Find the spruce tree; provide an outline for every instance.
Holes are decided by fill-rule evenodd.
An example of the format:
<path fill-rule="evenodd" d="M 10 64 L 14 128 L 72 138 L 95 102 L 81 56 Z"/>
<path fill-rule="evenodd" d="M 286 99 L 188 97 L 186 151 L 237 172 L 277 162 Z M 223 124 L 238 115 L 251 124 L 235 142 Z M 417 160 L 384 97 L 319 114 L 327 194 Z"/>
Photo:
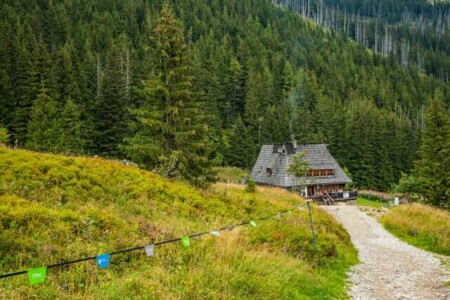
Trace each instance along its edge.
<path fill-rule="evenodd" d="M 134 125 L 136 132 L 135 136 L 126 140 L 125 150 L 131 158 L 145 167 L 154 170 L 169 177 L 179 177 L 187 180 L 195 185 L 204 187 L 214 180 L 211 163 L 208 157 L 211 151 L 207 138 L 207 121 L 192 91 L 193 78 L 190 73 L 188 50 L 182 31 L 176 20 L 170 7 L 166 4 L 162 9 L 161 14 L 154 29 L 155 53 L 154 70 L 142 84 L 140 91 L 143 100 L 143 106 L 133 111 L 137 121 Z"/>
<path fill-rule="evenodd" d="M 30 61 L 30 54 L 25 47 L 17 52 L 17 63 L 15 77 L 11 84 L 15 101 L 14 104 L 14 109 L 12 119 L 13 126 L 11 132 L 14 140 L 14 144 L 22 146 L 25 145 L 27 138 L 27 129 L 30 118 L 31 109 L 33 100 L 37 98 L 34 90 L 31 85 L 31 76 L 30 75 L 31 71 L 34 67 Z"/>
<path fill-rule="evenodd" d="M 264 117 L 265 109 L 271 104 L 272 98 L 272 83 L 273 83 L 270 72 L 268 68 L 266 60 L 262 59 L 261 61 L 254 60 L 248 74 L 247 84 L 245 114 L 245 119 L 249 124 L 255 128 L 258 127 L 258 120 L 262 117 Z"/>
<path fill-rule="evenodd" d="M 425 127 L 422 132 L 420 150 L 419 148 L 420 159 L 415 162 L 415 168 L 414 173 L 417 179 L 419 186 L 419 190 L 425 197 L 428 202 L 434 205 L 448 205 L 450 201 L 450 118 L 446 112 L 443 104 L 441 92 L 437 92 L 431 100 L 426 114 L 425 123 Z"/>
<path fill-rule="evenodd" d="M 58 121 L 59 123 L 57 137 L 58 135 L 58 145 L 57 150 L 62 153 L 71 154 L 78 154 L 82 153 L 83 147 L 83 142 L 81 136 L 81 113 L 79 107 L 69 98 L 66 102 L 62 111 L 61 116 Z"/>
<path fill-rule="evenodd" d="M 0 126 L 2 125 L 9 128 L 12 126 L 11 121 L 12 111 L 14 107 L 13 104 L 13 100 L 10 88 L 9 78 L 5 71 L 0 69 Z"/>
<path fill-rule="evenodd" d="M 239 62 L 235 57 L 232 57 L 226 69 L 224 80 L 225 90 L 226 95 L 227 105 L 222 113 L 225 115 L 224 123 L 227 128 L 231 128 L 233 121 L 238 117 L 239 111 L 243 112 L 244 98 L 245 94 L 243 72 L 242 67 Z"/>
<path fill-rule="evenodd" d="M 232 128 L 229 140 L 229 146 L 226 152 L 226 156 L 225 158 L 228 165 L 234 166 L 246 169 L 250 169 L 254 162 L 252 159 L 254 155 L 248 155 L 260 150 L 259 149 L 259 146 L 253 142 L 251 138 L 248 130 L 243 122 L 241 117 L 238 117 L 235 123 Z"/>
<path fill-rule="evenodd" d="M 36 100 L 33 103 L 31 113 L 31 119 L 28 125 L 28 130 L 26 147 L 32 150 L 41 151 L 53 151 L 57 150 L 58 138 L 58 124 L 57 119 L 58 117 L 57 102 L 47 94 L 47 89 L 42 85 L 42 86 Z"/>
<path fill-rule="evenodd" d="M 95 145 L 95 151 L 100 154 L 106 156 L 118 157 L 121 153 L 118 145 L 122 144 L 127 132 L 128 114 L 127 105 L 128 107 L 129 97 L 126 76 L 126 71 L 124 67 L 124 58 L 118 46 L 113 44 L 110 51 L 107 56 L 106 65 L 102 73 L 100 84 L 100 94 L 97 100 L 94 111 Z"/>
<path fill-rule="evenodd" d="M 83 74 L 79 74 L 81 73 L 77 66 L 74 62 L 75 50 L 73 43 L 71 42 L 65 44 L 61 50 L 57 53 L 56 58 L 57 85 L 59 96 L 62 104 L 70 97 L 75 103 L 80 103 L 82 98 L 80 86 L 82 82 L 81 78 Z"/>
<path fill-rule="evenodd" d="M 373 126 L 371 134 L 371 142 L 373 145 L 372 150 L 374 158 L 374 168 L 376 171 L 373 175 L 373 187 L 377 190 L 385 191 L 390 188 L 389 183 L 393 181 L 393 169 L 392 162 L 389 158 L 388 148 L 390 133 L 391 128 L 387 128 L 387 124 L 386 117 L 388 114 L 388 112 L 382 112 L 374 111 L 374 113 L 377 112 L 376 115 L 377 122 Z"/>
<path fill-rule="evenodd" d="M 284 67 L 281 80 L 282 82 L 282 96 L 283 98 L 287 98 L 292 95 L 292 94 L 295 90 L 296 86 L 295 78 L 293 69 L 289 61 L 286 61 Z"/>

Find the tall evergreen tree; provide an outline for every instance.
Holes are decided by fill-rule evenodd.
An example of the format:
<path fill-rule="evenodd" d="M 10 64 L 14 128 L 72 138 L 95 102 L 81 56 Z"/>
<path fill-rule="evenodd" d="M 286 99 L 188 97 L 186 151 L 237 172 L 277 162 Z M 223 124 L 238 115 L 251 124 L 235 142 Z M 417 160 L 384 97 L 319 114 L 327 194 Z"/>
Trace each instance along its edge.
<path fill-rule="evenodd" d="M 35 92 L 30 83 L 31 82 L 29 74 L 34 67 L 30 61 L 30 55 L 27 49 L 24 47 L 19 49 L 17 55 L 17 63 L 15 69 L 14 79 L 11 83 L 13 90 L 14 99 L 15 99 L 13 115 L 13 127 L 11 132 L 16 145 L 25 145 L 27 137 L 27 129 L 30 118 L 31 109 L 33 101 L 36 97 Z"/>
<path fill-rule="evenodd" d="M 75 103 L 80 103 L 82 98 L 80 89 L 82 73 L 77 67 L 74 62 L 75 49 L 73 43 L 66 43 L 62 49 L 57 53 L 56 62 L 57 83 L 58 93 L 62 104 L 70 97 Z"/>
<path fill-rule="evenodd" d="M 136 133 L 134 137 L 126 140 L 127 144 L 124 148 L 131 158 L 148 168 L 156 170 L 169 177 L 181 177 L 198 186 L 207 186 L 209 182 L 214 180 L 211 163 L 208 158 L 211 151 L 208 146 L 207 137 L 208 126 L 204 115 L 192 91 L 193 78 L 190 73 L 188 50 L 182 31 L 176 20 L 170 7 L 166 4 L 162 8 L 160 17 L 154 29 L 155 53 L 154 70 L 147 80 L 143 80 L 140 92 L 143 98 L 143 106 L 135 110 L 134 114 L 137 120 L 135 124 Z"/>
<path fill-rule="evenodd" d="M 58 117 L 57 102 L 47 94 L 47 90 L 42 83 L 42 86 L 36 100 L 33 103 L 31 113 L 31 119 L 28 125 L 28 131 L 26 147 L 33 150 L 40 151 L 53 151 L 58 149 L 56 149 L 58 142 Z"/>
<path fill-rule="evenodd" d="M 237 59 L 233 57 L 230 61 L 228 68 L 226 81 L 227 85 L 226 89 L 228 102 L 228 105 L 226 113 L 226 123 L 227 127 L 231 127 L 232 120 L 236 119 L 239 113 L 243 111 L 244 103 L 245 89 L 244 84 L 245 80 L 243 70 L 243 68 Z"/>
<path fill-rule="evenodd" d="M 57 148 L 58 152 L 70 154 L 78 154 L 82 153 L 83 147 L 83 142 L 81 136 L 81 113 L 79 107 L 69 98 L 66 102 L 62 110 L 61 115 L 58 121 L 59 121 L 58 131 L 57 135 L 59 139 L 58 141 Z"/>
<path fill-rule="evenodd" d="M 254 59 L 252 63 L 252 67 L 249 69 L 246 89 L 245 120 L 249 130 L 261 143 L 270 142 L 270 132 L 266 129 L 270 128 L 267 124 L 274 121 L 273 118 L 271 120 L 267 120 L 269 116 L 265 114 L 270 105 L 272 100 L 272 91 L 273 83 L 270 72 L 267 65 L 267 61 L 262 58 L 260 62 Z M 275 114 L 271 114 L 271 117 Z"/>
<path fill-rule="evenodd" d="M 111 49 L 107 56 L 107 60 L 105 68 L 102 73 L 100 84 L 100 93 L 95 108 L 94 115 L 95 137 L 95 151 L 103 155 L 116 157 L 120 155 L 119 145 L 122 144 L 127 132 L 127 124 L 129 120 L 127 108 L 129 100 L 126 72 L 124 65 L 124 58 L 118 46 L 112 45 Z"/>
<path fill-rule="evenodd" d="M 249 131 L 246 127 L 241 117 L 238 117 L 235 123 L 232 128 L 229 139 L 229 143 L 228 148 L 226 152 L 225 159 L 228 165 L 234 166 L 246 169 L 250 169 L 254 163 L 252 154 L 259 151 L 259 145 L 254 143 L 254 141 L 250 135 Z"/>
<path fill-rule="evenodd" d="M 442 100 L 442 94 L 438 91 L 431 100 L 426 114 L 425 123 L 425 127 L 422 132 L 420 150 L 419 149 L 420 159 L 416 161 L 414 173 L 418 182 L 420 191 L 425 197 L 429 203 L 436 205 L 448 205 L 450 201 L 450 118 L 446 112 Z"/>
<path fill-rule="evenodd" d="M 9 128 L 11 127 L 11 119 L 13 107 L 13 100 L 10 89 L 9 84 L 9 80 L 8 76 L 5 71 L 0 69 L 0 126 L 2 125 Z"/>

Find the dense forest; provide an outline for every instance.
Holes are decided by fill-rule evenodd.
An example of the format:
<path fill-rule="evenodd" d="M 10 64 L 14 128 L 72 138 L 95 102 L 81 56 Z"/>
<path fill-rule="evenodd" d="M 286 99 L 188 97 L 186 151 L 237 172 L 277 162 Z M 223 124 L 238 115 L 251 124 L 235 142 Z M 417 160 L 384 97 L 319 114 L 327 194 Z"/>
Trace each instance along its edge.
<path fill-rule="evenodd" d="M 365 1 L 345 0 L 273 0 L 274 3 L 287 7 L 312 20 L 318 24 L 353 39 L 385 57 L 391 56 L 403 65 L 415 68 L 418 73 L 425 73 L 445 81 L 449 82 L 450 66 L 450 1 L 427 1 L 423 0 L 383 1 L 369 0 Z"/>
<path fill-rule="evenodd" d="M 57 153 L 97 155 L 119 158 L 129 157 L 170 177 L 179 176 L 197 184 L 211 180 L 213 175 L 207 171 L 211 164 L 250 168 L 255 160 L 261 143 L 288 142 L 292 134 L 301 143 L 327 143 L 331 152 L 349 171 L 357 186 L 385 190 L 398 182 L 403 173 L 410 173 L 418 156 L 421 133 L 425 126 L 431 99 L 436 99 L 447 111 L 450 99 L 450 86 L 443 78 L 418 71 L 417 63 L 405 64 L 394 55 L 386 55 L 349 39 L 347 34 L 332 30 L 283 6 L 268 0 L 190 0 L 166 1 L 171 9 L 162 9 L 162 1 L 152 0 L 106 1 L 102 0 L 27 1 L 21 0 L 4 0 L 1 5 L 0 32 L 0 125 L 8 129 L 10 146 Z M 394 18 L 384 14 L 386 25 L 395 22 Z M 445 33 L 440 39 L 448 44 L 450 40 Z M 435 49 L 426 55 L 438 55 L 439 50 Z M 189 173 L 193 167 L 196 174 Z"/>

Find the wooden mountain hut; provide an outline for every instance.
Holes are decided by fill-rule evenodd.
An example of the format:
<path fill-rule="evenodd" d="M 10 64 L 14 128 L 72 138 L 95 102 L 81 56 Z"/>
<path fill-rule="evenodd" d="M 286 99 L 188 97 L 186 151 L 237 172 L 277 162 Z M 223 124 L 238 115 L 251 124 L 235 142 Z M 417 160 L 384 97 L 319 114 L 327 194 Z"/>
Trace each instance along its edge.
<path fill-rule="evenodd" d="M 358 193 L 351 191 L 346 191 L 346 185 L 352 182 L 329 152 L 325 144 L 315 144 L 297 145 L 295 143 L 275 144 L 269 144 L 263 145 L 260 152 L 257 160 L 250 174 L 250 178 L 260 185 L 276 186 L 291 189 L 297 189 L 303 196 L 330 204 L 336 201 L 344 201 L 356 199 Z M 310 168 L 305 177 L 298 178 L 287 173 L 287 169 L 294 155 L 304 151 L 306 154 L 304 160 L 309 163 Z"/>

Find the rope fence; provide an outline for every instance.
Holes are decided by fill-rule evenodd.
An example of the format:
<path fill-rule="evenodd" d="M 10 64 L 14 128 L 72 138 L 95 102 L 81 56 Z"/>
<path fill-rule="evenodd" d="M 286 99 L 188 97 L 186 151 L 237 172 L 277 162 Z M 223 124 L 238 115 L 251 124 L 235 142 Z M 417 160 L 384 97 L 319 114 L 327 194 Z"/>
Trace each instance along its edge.
<path fill-rule="evenodd" d="M 220 235 L 220 231 L 231 230 L 237 227 L 250 225 L 256 227 L 256 221 L 265 221 L 276 217 L 279 221 L 282 214 L 292 214 L 292 210 L 297 209 L 301 210 L 307 206 L 311 224 L 312 238 L 314 244 L 315 254 L 317 251 L 317 244 L 314 233 L 311 210 L 309 203 L 295 207 L 290 209 L 281 211 L 274 215 L 263 217 L 249 221 L 245 221 L 237 224 L 222 227 L 215 230 L 205 231 L 181 237 L 165 240 L 142 246 L 138 246 L 103 254 L 96 256 L 91 256 L 44 266 L 38 268 L 14 272 L 0 275 L 0 279 L 27 274 L 30 282 L 32 284 L 40 283 L 45 281 L 46 273 L 48 269 L 56 268 L 74 264 L 91 260 L 97 260 L 99 268 L 104 268 L 108 266 L 110 256 L 141 250 L 145 250 L 148 256 L 152 256 L 154 253 L 154 248 L 160 246 L 171 243 L 180 242 L 186 247 L 188 247 L 190 239 L 210 234 L 217 236 Z"/>
<path fill-rule="evenodd" d="M 335 212 L 334 215 L 335 219 L 336 218 L 339 211 L 339 208 L 332 209 L 328 209 L 323 207 L 321 209 L 328 212 Z"/>

